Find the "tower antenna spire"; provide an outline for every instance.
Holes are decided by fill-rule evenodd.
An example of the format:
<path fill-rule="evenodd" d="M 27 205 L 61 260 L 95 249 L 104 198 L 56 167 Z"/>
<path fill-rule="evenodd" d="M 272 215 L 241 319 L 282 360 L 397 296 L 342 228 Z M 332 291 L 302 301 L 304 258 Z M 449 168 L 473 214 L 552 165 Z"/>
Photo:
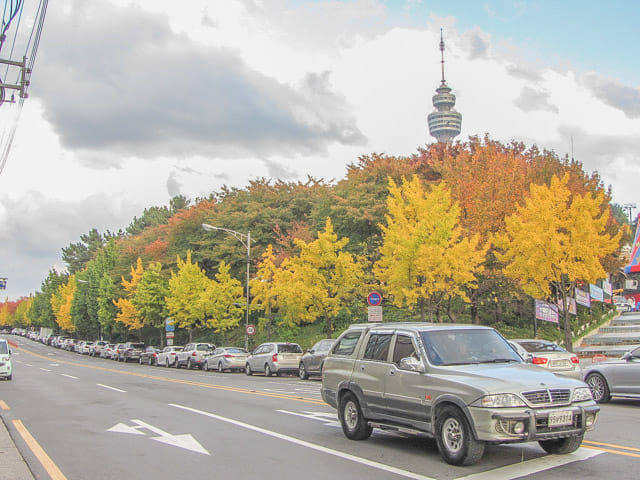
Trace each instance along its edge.
<path fill-rule="evenodd" d="M 441 55 L 441 59 L 442 79 L 440 83 L 445 84 L 444 66 L 444 55 L 445 45 L 443 39 L 443 31 L 441 27 L 441 38 L 439 46 L 440 47 Z"/>

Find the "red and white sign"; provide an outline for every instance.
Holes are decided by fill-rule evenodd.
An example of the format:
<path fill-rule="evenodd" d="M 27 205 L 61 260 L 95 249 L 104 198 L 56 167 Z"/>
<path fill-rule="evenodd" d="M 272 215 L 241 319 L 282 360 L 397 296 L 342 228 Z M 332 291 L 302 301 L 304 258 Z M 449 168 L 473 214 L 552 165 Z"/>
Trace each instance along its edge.
<path fill-rule="evenodd" d="M 247 325 L 245 330 L 247 335 L 251 336 L 255 334 L 256 332 L 256 327 L 253 325 Z"/>
<path fill-rule="evenodd" d="M 166 332 L 166 338 L 169 339 L 173 339 L 174 337 L 175 332 L 171 331 L 167 331 L 169 332 Z"/>

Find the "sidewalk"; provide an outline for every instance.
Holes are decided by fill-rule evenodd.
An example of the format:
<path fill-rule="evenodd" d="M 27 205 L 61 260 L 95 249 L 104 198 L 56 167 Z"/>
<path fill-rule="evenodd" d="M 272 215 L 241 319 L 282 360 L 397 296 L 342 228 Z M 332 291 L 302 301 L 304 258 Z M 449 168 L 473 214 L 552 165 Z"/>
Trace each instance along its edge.
<path fill-rule="evenodd" d="M 22 457 L 15 445 L 5 425 L 4 420 L 0 416 L 0 480 L 34 480 L 34 477 Z"/>

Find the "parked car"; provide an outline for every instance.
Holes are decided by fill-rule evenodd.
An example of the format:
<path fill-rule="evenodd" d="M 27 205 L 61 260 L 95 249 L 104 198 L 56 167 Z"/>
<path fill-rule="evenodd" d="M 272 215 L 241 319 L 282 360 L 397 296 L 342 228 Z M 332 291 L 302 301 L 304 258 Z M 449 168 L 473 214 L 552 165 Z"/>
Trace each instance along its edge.
<path fill-rule="evenodd" d="M 190 369 L 196 367 L 203 370 L 206 358 L 216 349 L 215 345 L 208 343 L 188 343 L 182 351 L 177 352 L 175 364 L 176 369 L 184 366 Z"/>
<path fill-rule="evenodd" d="M 254 373 L 264 373 L 267 377 L 273 374 L 279 375 L 283 373 L 297 373 L 299 369 L 300 360 L 303 354 L 301 347 L 297 344 L 293 343 L 272 342 L 265 343 L 256 348 L 248 358 L 245 365 L 245 372 L 248 376 Z"/>
<path fill-rule="evenodd" d="M 301 357 L 299 368 L 299 377 L 304 380 L 308 379 L 312 375 L 321 375 L 323 363 L 327 355 L 335 343 L 335 339 L 325 339 L 319 341 Z"/>
<path fill-rule="evenodd" d="M 62 348 L 68 351 L 73 352 L 75 349 L 75 345 L 77 341 L 77 340 L 72 338 L 68 338 L 64 340 L 64 342 Z"/>
<path fill-rule="evenodd" d="M 147 364 L 151 366 L 156 365 L 157 355 L 161 350 L 156 347 L 149 346 L 144 349 L 144 351 L 140 354 L 139 361 L 140 364 Z"/>
<path fill-rule="evenodd" d="M 617 396 L 635 398 L 640 398 L 640 345 L 629 352 L 625 353 L 620 359 L 612 360 L 608 360 L 592 364 L 586 369 L 584 379 L 591 389 L 595 401 L 599 403 L 604 403 L 609 402 L 612 396 Z"/>
<path fill-rule="evenodd" d="M 90 355 L 93 348 L 94 342 L 90 341 L 85 341 L 82 345 L 81 349 L 79 353 L 83 354 L 84 355 Z"/>
<path fill-rule="evenodd" d="M 547 370 L 527 366 L 500 334 L 492 328 L 474 325 L 448 325 L 415 323 L 366 324 L 353 325 L 341 335 L 325 360 L 321 392 L 323 400 L 336 409 L 345 437 L 354 440 L 364 440 L 371 435 L 373 427 L 405 431 L 409 429 L 433 435 L 444 460 L 451 465 L 471 465 L 482 458 L 486 444 L 514 443 L 536 441 L 548 453 L 567 454 L 577 450 L 581 445 L 585 432 L 593 428 L 600 408 L 593 400 L 588 386 L 582 380 L 556 375 Z"/>
<path fill-rule="evenodd" d="M 582 379 L 583 375 L 580 366 L 578 356 L 572 353 L 567 351 L 558 345 L 550 341 L 538 339 L 515 339 L 510 341 L 517 344 L 521 347 L 531 356 L 525 360 L 532 364 L 549 369 L 555 373 Z"/>
<path fill-rule="evenodd" d="M 102 358 L 111 359 L 112 352 L 115 346 L 115 344 L 108 343 L 108 344 L 103 347 L 100 352 L 100 357 Z"/>
<path fill-rule="evenodd" d="M 232 347 L 221 347 L 215 349 L 213 352 L 205 361 L 204 369 L 207 371 L 214 368 L 222 373 L 226 370 L 231 370 L 244 371 L 246 361 L 249 355 L 248 351 L 242 348 Z"/>
<path fill-rule="evenodd" d="M 169 367 L 174 365 L 177 353 L 183 350 L 185 348 L 182 346 L 177 346 L 168 346 L 164 347 L 157 357 L 156 366 L 162 366 Z"/>
<path fill-rule="evenodd" d="M 12 380 L 12 364 L 11 359 L 12 351 L 6 339 L 0 338 L 0 378 L 4 378 L 8 380 Z"/>
<path fill-rule="evenodd" d="M 121 353 L 121 351 L 124 347 L 125 344 L 121 343 L 117 343 L 119 344 L 115 344 L 111 351 L 111 354 L 110 359 L 114 360 L 119 361 Z"/>
<path fill-rule="evenodd" d="M 119 361 L 127 362 L 132 361 L 139 361 L 141 355 L 144 351 L 145 347 L 144 343 L 138 342 L 126 342 L 120 350 L 119 355 Z"/>
<path fill-rule="evenodd" d="M 102 351 L 108 344 L 108 342 L 100 340 L 94 341 L 89 354 L 91 356 L 97 357 L 101 356 Z"/>

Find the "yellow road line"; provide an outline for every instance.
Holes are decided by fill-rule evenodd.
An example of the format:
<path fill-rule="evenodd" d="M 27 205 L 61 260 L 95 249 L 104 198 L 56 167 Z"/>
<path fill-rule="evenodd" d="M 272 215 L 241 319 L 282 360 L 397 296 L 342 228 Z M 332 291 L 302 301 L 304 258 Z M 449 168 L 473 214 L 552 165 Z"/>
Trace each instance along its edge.
<path fill-rule="evenodd" d="M 619 445 L 600 442 L 597 442 L 584 440 L 582 444 L 588 444 L 596 446 L 602 446 L 611 447 L 619 449 L 629 450 L 633 451 L 640 452 L 640 448 L 628 447 L 623 446 Z"/>
<path fill-rule="evenodd" d="M 2 400 L 0 400 L 0 409 L 5 410 L 9 410 L 9 408 L 7 404 Z"/>
<path fill-rule="evenodd" d="M 161 381 L 214 389 L 233 392 L 290 400 L 318 405 L 327 405 L 323 400 L 312 398 L 273 392 L 268 392 L 237 387 L 194 381 L 168 378 L 141 373 L 131 372 L 99 366 L 94 366 L 56 359 L 56 362 L 81 367 L 138 377 L 151 379 Z M 18 347 L 26 353 L 45 360 L 50 361 L 50 357 L 38 354 L 22 348 Z"/>
<path fill-rule="evenodd" d="M 60 470 L 38 443 L 26 428 L 20 420 L 13 420 L 13 424 L 24 440 L 45 469 L 51 478 L 51 480 L 67 480 L 67 478 Z"/>
<path fill-rule="evenodd" d="M 627 452 L 609 449 L 592 446 L 587 445 L 583 445 L 582 448 L 584 448 L 602 451 L 604 452 L 627 456 L 638 458 L 640 458 L 640 454 L 638 454 Z M 625 447 L 618 447 L 621 448 L 627 448 Z"/>

